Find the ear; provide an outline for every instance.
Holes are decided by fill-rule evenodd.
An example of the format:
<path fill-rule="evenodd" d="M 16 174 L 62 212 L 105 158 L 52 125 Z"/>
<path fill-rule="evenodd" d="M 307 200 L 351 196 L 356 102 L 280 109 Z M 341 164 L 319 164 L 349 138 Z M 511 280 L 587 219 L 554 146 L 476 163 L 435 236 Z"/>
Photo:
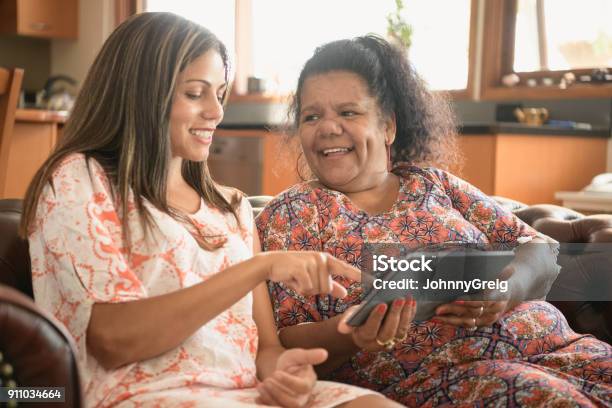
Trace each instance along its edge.
<path fill-rule="evenodd" d="M 389 146 L 394 142 L 396 135 L 396 118 L 394 112 L 384 120 L 383 127 L 385 134 L 385 144 Z"/>

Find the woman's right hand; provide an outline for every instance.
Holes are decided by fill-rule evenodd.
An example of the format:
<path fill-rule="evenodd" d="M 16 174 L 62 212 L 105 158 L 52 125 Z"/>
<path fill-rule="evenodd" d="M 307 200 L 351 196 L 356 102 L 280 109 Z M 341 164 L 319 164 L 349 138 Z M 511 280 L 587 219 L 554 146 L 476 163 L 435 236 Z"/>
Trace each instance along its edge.
<path fill-rule="evenodd" d="M 413 298 L 405 299 L 398 298 L 391 303 L 390 311 L 386 303 L 382 303 L 373 308 L 367 320 L 363 325 L 356 327 L 348 325 L 347 322 L 359 306 L 354 306 L 348 309 L 342 316 L 342 318 L 338 325 L 338 332 L 345 334 L 351 334 L 353 341 L 357 347 L 365 351 L 376 352 L 384 350 L 390 350 L 394 348 L 396 343 L 400 343 L 405 340 L 412 321 L 416 313 L 416 302 Z"/>
<path fill-rule="evenodd" d="M 309 251 L 273 251 L 260 253 L 255 256 L 264 262 L 265 279 L 277 282 L 281 282 L 294 291 L 306 296 L 318 294 L 328 294 L 340 298 L 346 296 L 347 292 L 343 286 L 332 279 L 332 275 L 339 275 L 355 281 L 361 281 L 361 274 L 360 270 L 326 253 Z"/>

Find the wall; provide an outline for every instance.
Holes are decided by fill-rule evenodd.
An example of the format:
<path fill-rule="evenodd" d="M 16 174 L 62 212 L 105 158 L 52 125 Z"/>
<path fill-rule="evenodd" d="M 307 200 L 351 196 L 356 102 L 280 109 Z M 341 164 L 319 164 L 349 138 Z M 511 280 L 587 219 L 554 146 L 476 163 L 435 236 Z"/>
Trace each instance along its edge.
<path fill-rule="evenodd" d="M 77 41 L 53 40 L 51 46 L 51 66 L 50 70 L 53 75 L 63 74 L 74 77 L 81 85 L 91 65 L 102 44 L 114 28 L 114 0 L 79 0 L 79 32 Z"/>
<path fill-rule="evenodd" d="M 24 69 L 23 89 L 30 90 L 38 90 L 42 89 L 50 73 L 50 62 L 51 48 L 49 40 L 23 37 L 12 35 L 0 35 L 0 66 L 11 67 L 18 67 Z"/>

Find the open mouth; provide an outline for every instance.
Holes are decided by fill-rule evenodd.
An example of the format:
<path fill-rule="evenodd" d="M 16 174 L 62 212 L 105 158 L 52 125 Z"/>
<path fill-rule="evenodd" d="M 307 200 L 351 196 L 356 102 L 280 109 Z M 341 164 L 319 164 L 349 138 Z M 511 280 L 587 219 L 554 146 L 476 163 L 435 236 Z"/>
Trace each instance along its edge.
<path fill-rule="evenodd" d="M 355 147 L 335 147 L 333 148 L 329 148 L 321 150 L 320 152 L 324 157 L 337 156 L 342 155 L 353 151 Z"/>
<path fill-rule="evenodd" d="M 189 132 L 192 135 L 202 140 L 210 140 L 212 137 L 213 130 L 211 129 L 190 129 Z"/>

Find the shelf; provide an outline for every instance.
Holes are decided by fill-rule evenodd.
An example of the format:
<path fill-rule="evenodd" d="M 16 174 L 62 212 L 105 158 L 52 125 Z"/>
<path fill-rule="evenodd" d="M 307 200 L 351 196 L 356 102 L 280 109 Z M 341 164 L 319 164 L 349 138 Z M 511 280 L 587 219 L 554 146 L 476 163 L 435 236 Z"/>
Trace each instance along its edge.
<path fill-rule="evenodd" d="M 555 194 L 555 198 L 562 201 L 562 205 L 576 210 L 580 210 L 592 212 L 612 212 L 612 192 L 587 192 L 581 191 L 577 192 L 561 191 L 556 193 Z"/>

